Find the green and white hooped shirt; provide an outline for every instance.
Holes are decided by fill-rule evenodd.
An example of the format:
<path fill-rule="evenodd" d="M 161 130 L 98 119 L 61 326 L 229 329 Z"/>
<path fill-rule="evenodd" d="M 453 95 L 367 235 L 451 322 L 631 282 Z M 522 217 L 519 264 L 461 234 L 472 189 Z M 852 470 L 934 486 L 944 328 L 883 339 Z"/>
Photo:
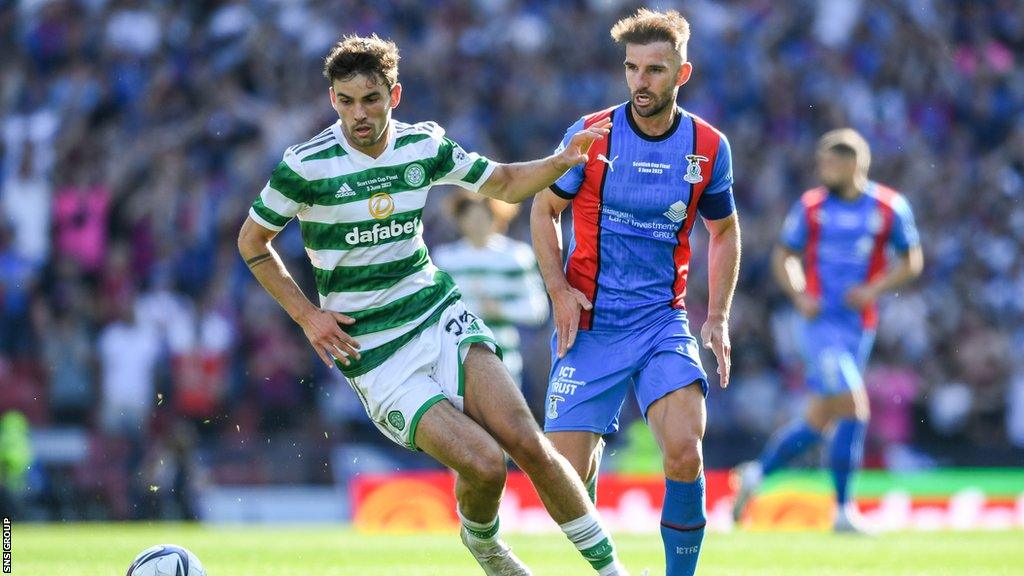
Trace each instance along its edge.
<path fill-rule="evenodd" d="M 344 329 L 361 343 L 361 359 L 347 366 L 337 363 L 347 377 L 358 376 L 374 368 L 433 322 L 460 295 L 451 277 L 432 263 L 422 237 L 422 212 L 432 185 L 454 184 L 476 193 L 494 171 L 495 163 L 475 153 L 469 153 L 444 135 L 444 130 L 433 121 L 409 125 L 394 120 L 389 124 L 387 149 L 375 160 L 350 146 L 341 131 L 340 120 L 307 142 L 290 147 L 248 213 L 258 224 L 277 232 L 295 216 L 299 220 L 302 238 L 314 271 L 321 308 L 352 316 L 357 323 Z"/>

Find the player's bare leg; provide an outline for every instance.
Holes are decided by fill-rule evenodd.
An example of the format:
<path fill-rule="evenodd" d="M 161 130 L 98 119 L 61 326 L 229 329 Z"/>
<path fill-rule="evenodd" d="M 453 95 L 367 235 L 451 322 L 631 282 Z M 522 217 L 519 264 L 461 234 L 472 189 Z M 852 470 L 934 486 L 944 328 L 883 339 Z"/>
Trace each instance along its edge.
<path fill-rule="evenodd" d="M 457 473 L 456 494 L 459 515 L 462 523 L 461 539 L 488 576 L 529 576 L 530 571 L 498 536 L 498 522 L 497 513 L 506 478 L 506 464 L 504 454 L 494 439 L 479 425 L 445 400 L 429 408 L 421 418 L 416 431 L 417 446 Z"/>
<path fill-rule="evenodd" d="M 832 421 L 844 418 L 854 418 L 867 422 L 870 417 L 870 406 L 866 391 L 862 387 L 853 390 L 830 396 L 816 397 L 810 406 L 821 405 L 821 410 L 828 420 L 821 425 L 819 429 L 823 429 Z M 812 415 L 808 414 L 809 420 Z"/>
<path fill-rule="evenodd" d="M 602 575 L 615 575 L 627 573 L 618 561 L 610 537 L 599 521 L 596 510 L 587 497 L 583 483 L 568 461 L 557 452 L 541 431 L 529 410 L 523 397 L 497 356 L 483 345 L 472 345 L 463 364 L 465 383 L 465 412 L 487 430 L 531 480 L 547 510 L 588 562 Z"/>
<path fill-rule="evenodd" d="M 786 464 L 801 453 L 818 444 L 833 420 L 836 411 L 844 403 L 835 396 L 826 397 L 815 395 L 808 400 L 803 419 L 791 423 L 774 434 L 759 459 L 745 462 L 735 467 L 731 472 L 730 481 L 736 494 L 732 510 L 734 522 L 739 523 L 748 504 L 759 492 L 765 476 Z"/>
<path fill-rule="evenodd" d="M 583 484 L 567 460 L 559 455 L 540 431 L 521 394 L 512 383 L 499 359 L 488 349 L 475 345 L 469 352 L 464 363 L 464 373 L 466 385 L 465 412 L 487 430 L 534 483 L 545 506 L 556 522 L 562 523 L 586 514 L 589 509 Z"/>
<path fill-rule="evenodd" d="M 485 522 L 495 517 L 506 480 L 506 466 L 501 449 L 492 437 L 476 423 L 447 402 L 439 402 L 424 414 L 417 427 L 416 442 L 418 447 L 457 473 L 456 494 L 461 514 L 476 522 Z"/>
<path fill-rule="evenodd" d="M 702 441 L 706 424 L 706 412 L 704 396 L 699 381 L 672 392 L 657 400 L 648 408 L 647 419 L 652 432 L 661 449 L 666 480 L 666 492 L 661 525 L 661 531 L 666 551 L 666 576 L 691 576 L 695 573 L 706 523 L 705 508 L 705 490 L 703 470 Z"/>
<path fill-rule="evenodd" d="M 764 476 L 805 450 L 817 444 L 829 429 L 834 430 L 829 458 L 836 488 L 838 505 L 834 528 L 838 532 L 871 533 L 870 529 L 865 527 L 855 506 L 848 503 L 847 487 L 850 476 L 859 466 L 863 434 L 870 417 L 870 409 L 867 394 L 863 388 L 855 388 L 849 391 L 827 396 L 815 396 L 811 398 L 805 411 L 804 421 L 795 423 L 776 434 L 765 453 L 773 454 L 770 469 L 759 461 L 747 462 L 734 469 L 732 477 L 737 494 L 733 509 L 734 519 L 739 520 L 748 502 L 758 492 Z"/>
<path fill-rule="evenodd" d="M 596 489 L 597 479 L 604 442 L 600 435 L 586 431 L 560 431 L 547 433 L 547 436 L 558 452 L 565 457 L 584 483 L 591 501 L 596 504 Z"/>
<path fill-rule="evenodd" d="M 858 387 L 847 392 L 823 398 L 833 429 L 829 455 L 829 465 L 836 491 L 837 511 L 833 526 L 835 531 L 842 533 L 869 534 L 875 532 L 866 525 L 850 495 L 849 485 L 853 474 L 859 469 L 862 458 L 864 437 L 870 416 L 870 409 L 868 397 L 864 388 Z"/>
<path fill-rule="evenodd" d="M 702 441 L 706 425 L 706 411 L 704 398 L 699 383 L 695 383 L 670 393 L 651 404 L 647 416 L 649 426 L 662 451 L 665 476 L 674 480 L 684 482 L 693 482 L 703 474 Z"/>
<path fill-rule="evenodd" d="M 833 400 L 837 397 L 810 396 L 804 412 L 805 420 L 809 426 L 820 434 L 825 432 L 828 427 L 831 423 L 833 418 L 833 413 L 838 403 Z"/>

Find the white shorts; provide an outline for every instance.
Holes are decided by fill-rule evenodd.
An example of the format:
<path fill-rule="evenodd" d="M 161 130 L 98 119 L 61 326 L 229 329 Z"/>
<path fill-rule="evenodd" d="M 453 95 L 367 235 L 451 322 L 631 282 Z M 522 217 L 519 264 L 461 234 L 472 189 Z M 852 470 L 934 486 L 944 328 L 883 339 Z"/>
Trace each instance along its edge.
<path fill-rule="evenodd" d="M 430 326 L 398 350 L 381 365 L 362 375 L 347 379 L 359 397 L 369 417 L 382 433 L 396 443 L 411 450 L 418 450 L 415 440 L 417 426 L 423 414 L 436 403 L 446 399 L 458 409 L 463 411 L 464 383 L 462 365 L 471 343 L 484 343 L 500 356 L 501 352 L 490 329 L 459 300 L 449 305 L 436 323 Z"/>

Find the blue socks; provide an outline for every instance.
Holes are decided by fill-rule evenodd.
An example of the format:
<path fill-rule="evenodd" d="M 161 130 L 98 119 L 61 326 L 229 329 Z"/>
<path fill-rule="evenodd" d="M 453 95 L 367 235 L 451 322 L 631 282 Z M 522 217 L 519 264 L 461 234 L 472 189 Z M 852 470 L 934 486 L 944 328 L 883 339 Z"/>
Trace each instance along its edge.
<path fill-rule="evenodd" d="M 849 501 L 849 485 L 852 474 L 861 467 L 866 423 L 853 419 L 843 419 L 836 423 L 829 454 L 829 466 L 835 486 L 837 502 L 841 508 Z M 821 434 L 799 419 L 780 431 L 770 440 L 760 459 L 764 475 L 768 475 L 782 467 L 802 452 L 816 445 L 821 439 Z"/>
<path fill-rule="evenodd" d="M 866 424 L 856 419 L 845 419 L 837 422 L 829 455 L 829 464 L 835 487 L 837 502 L 840 508 L 848 503 L 849 495 L 849 482 L 853 473 L 860 468 L 862 462 Z"/>
<path fill-rule="evenodd" d="M 661 530 L 666 556 L 666 576 L 691 576 L 695 574 L 698 559 L 705 530 L 706 521 L 705 512 L 705 482 L 703 474 L 693 482 L 680 482 L 666 479 L 666 488 L 661 525 Z"/>
<path fill-rule="evenodd" d="M 821 439 L 821 434 L 802 420 L 797 420 L 775 434 L 765 448 L 760 460 L 763 473 L 767 475 L 784 466 L 795 457 L 818 443 Z"/>

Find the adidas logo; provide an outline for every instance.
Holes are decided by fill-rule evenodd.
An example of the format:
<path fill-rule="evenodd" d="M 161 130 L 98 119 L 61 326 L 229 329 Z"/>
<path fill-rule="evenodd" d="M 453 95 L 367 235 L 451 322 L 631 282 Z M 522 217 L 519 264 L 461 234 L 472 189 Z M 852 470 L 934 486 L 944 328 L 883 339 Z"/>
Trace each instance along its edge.
<path fill-rule="evenodd" d="M 663 213 L 663 215 L 673 222 L 678 223 L 683 221 L 687 216 L 687 204 L 680 200 L 670 205 L 669 210 Z"/>
<path fill-rule="evenodd" d="M 346 182 L 338 189 L 335 195 L 336 198 L 341 198 L 355 196 L 356 192 L 351 188 L 347 182 Z"/>

